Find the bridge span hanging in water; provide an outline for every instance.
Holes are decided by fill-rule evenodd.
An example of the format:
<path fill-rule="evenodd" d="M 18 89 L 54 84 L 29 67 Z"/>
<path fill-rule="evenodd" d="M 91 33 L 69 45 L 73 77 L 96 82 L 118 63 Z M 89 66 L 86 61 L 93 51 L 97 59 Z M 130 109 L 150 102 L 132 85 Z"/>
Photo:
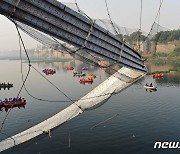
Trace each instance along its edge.
<path fill-rule="evenodd" d="M 0 14 L 4 15 L 13 21 L 18 21 L 29 26 L 49 35 L 53 37 L 75 46 L 80 49 L 87 49 L 82 51 L 84 52 L 91 53 L 97 57 L 101 57 L 107 59 L 112 62 L 129 68 L 137 70 L 137 71 L 146 72 L 146 69 L 141 58 L 141 55 L 138 53 L 126 43 L 122 41 L 116 36 L 98 25 L 92 20 L 67 7 L 67 6 L 55 0 L 0 0 Z"/>

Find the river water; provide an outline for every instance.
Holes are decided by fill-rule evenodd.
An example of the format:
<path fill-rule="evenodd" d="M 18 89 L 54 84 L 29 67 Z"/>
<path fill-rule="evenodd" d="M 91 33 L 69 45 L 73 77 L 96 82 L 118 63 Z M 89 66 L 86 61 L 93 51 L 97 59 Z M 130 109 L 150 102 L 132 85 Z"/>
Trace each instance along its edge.
<path fill-rule="evenodd" d="M 153 79 L 152 76 L 146 76 L 138 81 L 130 87 L 119 93 L 111 97 L 106 103 L 95 109 L 88 111 L 57 128 L 52 131 L 52 137 L 50 138 L 45 134 L 17 147 L 4 152 L 4 153 L 23 154 L 47 154 L 51 153 L 56 154 L 62 153 L 63 154 L 94 154 L 131 153 L 135 154 L 162 153 L 179 153 L 180 149 L 153 149 L 155 141 L 180 141 L 180 73 L 173 72 L 166 74 L 164 78 L 157 80 Z M 31 94 L 36 97 L 53 101 L 60 101 L 58 102 L 46 102 L 36 100 L 29 96 L 23 88 L 21 95 L 28 101 L 25 107 L 20 109 L 16 108 L 12 109 L 3 126 L 0 136 L 0 140 L 4 139 L 10 136 L 20 132 L 44 120 L 70 105 L 72 102 L 56 89 L 34 70 L 32 69 L 26 83 L 26 87 Z M 74 66 L 78 72 L 81 68 L 88 65 L 78 61 L 71 61 L 69 62 L 39 63 L 33 63 L 34 67 L 41 72 L 45 68 L 52 68 L 57 70 L 57 74 L 46 76 L 46 77 L 73 100 L 77 100 L 86 94 L 109 76 L 102 69 L 91 66 L 86 73 L 95 73 L 97 77 L 92 84 L 82 85 L 79 82 L 79 78 L 73 77 L 72 72 L 66 70 L 66 66 Z M 0 82 L 9 82 L 14 84 L 13 88 L 9 90 L 0 89 L 0 99 L 14 97 L 17 95 L 22 83 L 20 67 L 20 61 L 10 61 L 2 60 L 0 64 L 1 75 Z M 156 91 L 146 91 L 143 86 L 147 83 L 152 83 L 158 87 Z M 2 122 L 7 114 L 5 111 L 0 111 L 0 122 Z M 23 68 L 24 76 L 27 71 L 27 63 L 23 63 Z"/>

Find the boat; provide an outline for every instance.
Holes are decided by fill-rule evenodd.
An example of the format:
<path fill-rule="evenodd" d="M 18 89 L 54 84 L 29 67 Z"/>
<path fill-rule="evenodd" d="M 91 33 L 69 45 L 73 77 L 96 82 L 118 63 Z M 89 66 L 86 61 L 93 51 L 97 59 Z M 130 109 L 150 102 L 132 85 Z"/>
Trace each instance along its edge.
<path fill-rule="evenodd" d="M 4 107 L 4 103 L 2 102 L 0 102 L 0 109 Z"/>
<path fill-rule="evenodd" d="M 92 84 L 93 80 L 92 78 L 86 78 L 88 79 L 83 78 L 81 79 L 80 80 L 80 84 L 84 84 L 87 83 Z"/>
<path fill-rule="evenodd" d="M 73 76 L 76 76 L 81 77 L 86 76 L 86 74 L 81 72 L 82 73 L 74 72 L 73 71 Z"/>
<path fill-rule="evenodd" d="M 45 70 L 41 71 L 47 75 L 52 75 L 56 73 L 56 70 L 54 69 L 43 69 Z"/>
<path fill-rule="evenodd" d="M 9 88 L 13 87 L 13 84 L 7 83 L 8 84 L 4 83 L 0 83 L 0 88 Z"/>
<path fill-rule="evenodd" d="M 16 101 L 12 101 L 4 102 L 3 106 L 4 108 L 8 108 L 21 107 L 26 105 L 26 100 L 18 100 Z"/>
<path fill-rule="evenodd" d="M 82 70 L 88 70 L 88 67 L 83 67 Z"/>
<path fill-rule="evenodd" d="M 74 67 L 68 66 L 70 67 L 66 67 L 66 70 L 74 70 Z"/>
<path fill-rule="evenodd" d="M 157 90 L 157 87 L 153 86 L 149 86 L 145 85 L 144 88 L 146 89 L 153 90 Z"/>
<path fill-rule="evenodd" d="M 164 77 L 164 74 L 162 73 L 156 73 L 158 74 L 153 74 L 153 78 L 160 78 Z"/>
<path fill-rule="evenodd" d="M 96 75 L 94 74 L 90 74 L 86 77 L 94 79 L 95 77 L 96 79 Z"/>

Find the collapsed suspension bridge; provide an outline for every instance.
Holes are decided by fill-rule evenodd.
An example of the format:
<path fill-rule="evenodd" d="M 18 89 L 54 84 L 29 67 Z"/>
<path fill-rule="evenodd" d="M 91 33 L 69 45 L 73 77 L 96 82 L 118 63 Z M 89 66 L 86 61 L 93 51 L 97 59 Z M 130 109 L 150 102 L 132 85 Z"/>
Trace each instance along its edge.
<path fill-rule="evenodd" d="M 144 65 L 140 54 L 119 38 L 103 28 L 96 24 L 94 20 L 84 16 L 55 0 L 0 0 L 0 14 L 4 15 L 14 22 L 14 23 L 19 22 L 29 26 L 48 35 L 52 37 L 60 40 L 72 45 L 76 47 L 80 50 L 85 53 L 91 54 L 95 57 L 101 57 L 115 64 L 117 64 L 123 67 L 104 82 L 97 87 L 81 99 L 62 111 L 54 116 L 35 126 L 23 132 L 4 140 L 0 142 L 0 152 L 25 142 L 43 133 L 48 131 L 53 128 L 58 126 L 82 113 L 88 109 L 93 107 L 97 105 L 103 101 L 108 99 L 111 95 L 120 91 L 132 84 L 146 73 L 146 69 Z M 102 97 L 95 97 L 100 96 Z"/>
<path fill-rule="evenodd" d="M 84 16 L 74 11 L 61 3 L 54 0 L 36 0 L 38 1 L 32 0 L 0 0 L 0 13 L 8 17 L 13 20 L 16 20 L 45 33 L 58 39 L 82 49 L 86 49 L 85 52 L 89 52 L 98 56 L 108 59 L 108 60 L 123 66 L 131 68 L 139 71 L 146 72 L 143 62 L 140 55 L 135 50 L 125 43 L 117 38 L 118 37 L 94 23 L 94 20 L 91 20 Z"/>

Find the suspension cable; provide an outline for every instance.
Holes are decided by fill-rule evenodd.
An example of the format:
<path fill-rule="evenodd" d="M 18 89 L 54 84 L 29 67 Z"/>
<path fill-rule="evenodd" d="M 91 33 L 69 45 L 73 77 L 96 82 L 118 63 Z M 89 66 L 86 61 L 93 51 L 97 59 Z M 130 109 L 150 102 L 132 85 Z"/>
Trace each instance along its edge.
<path fill-rule="evenodd" d="M 140 13 L 140 30 L 142 30 L 142 13 L 143 5 L 143 1 L 141 0 L 141 4 Z"/>
<path fill-rule="evenodd" d="M 151 32 L 155 23 L 155 22 L 157 19 L 160 13 L 162 5 L 164 1 L 164 0 L 161 1 L 161 0 L 160 1 L 160 5 L 159 6 L 158 11 L 155 18 L 150 30 L 148 34 L 142 42 L 141 45 L 147 40 L 150 35 Z"/>
<path fill-rule="evenodd" d="M 108 0 L 105 0 L 106 9 L 108 14 L 108 16 L 110 20 L 112 26 L 116 35 L 118 35 L 119 34 L 116 29 L 114 23 L 113 24 L 112 20 L 108 6 L 107 1 Z"/>
<path fill-rule="evenodd" d="M 137 39 L 138 43 L 137 46 L 138 44 L 137 51 L 139 51 L 140 53 L 141 47 L 141 43 L 140 45 L 141 38 L 142 24 L 142 14 L 143 4 L 142 0 L 139 1 L 141 1 L 140 8 L 140 22 L 139 20 L 140 24 L 139 22 L 138 36 L 138 41 Z"/>

